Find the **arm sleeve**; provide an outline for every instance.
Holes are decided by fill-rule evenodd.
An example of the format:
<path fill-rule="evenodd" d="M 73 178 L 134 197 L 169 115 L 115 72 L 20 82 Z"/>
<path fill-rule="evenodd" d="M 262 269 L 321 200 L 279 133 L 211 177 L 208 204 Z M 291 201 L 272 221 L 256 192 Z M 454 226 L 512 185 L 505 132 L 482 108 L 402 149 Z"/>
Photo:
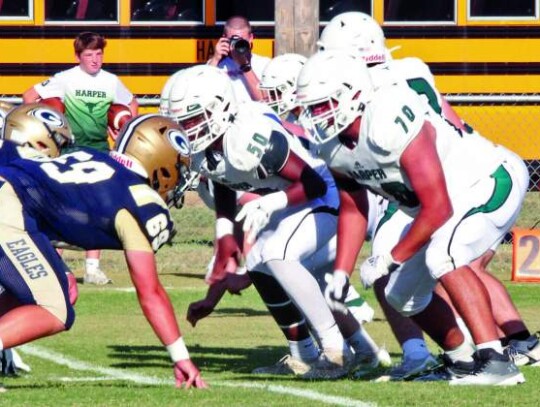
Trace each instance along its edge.
<path fill-rule="evenodd" d="M 278 174 L 279 172 L 284 166 L 288 159 L 290 153 L 290 149 L 288 141 L 285 135 L 278 131 L 272 131 L 267 148 L 261 159 L 258 171 L 260 175 L 268 176 Z"/>
<path fill-rule="evenodd" d="M 122 208 L 118 213 L 115 219 L 115 225 L 116 231 L 123 245 L 124 250 L 133 250 L 153 253 L 153 250 L 146 236 L 141 229 L 138 223 L 130 212 Z"/>
<path fill-rule="evenodd" d="M 61 76 L 57 74 L 40 83 L 35 85 L 34 88 L 41 98 L 44 99 L 55 97 L 64 98 L 65 91 L 62 80 L 61 81 Z"/>
<path fill-rule="evenodd" d="M 122 82 L 121 80 L 117 78 L 117 84 L 113 100 L 113 103 L 118 104 L 128 105 L 133 99 L 133 95 Z"/>

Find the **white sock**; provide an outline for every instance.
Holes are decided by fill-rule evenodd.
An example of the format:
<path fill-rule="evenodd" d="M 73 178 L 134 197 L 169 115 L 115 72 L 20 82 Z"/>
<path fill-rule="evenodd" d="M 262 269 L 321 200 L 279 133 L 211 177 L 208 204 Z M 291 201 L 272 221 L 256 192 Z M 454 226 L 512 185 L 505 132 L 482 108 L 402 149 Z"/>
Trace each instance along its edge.
<path fill-rule="evenodd" d="M 503 354 L 503 349 L 500 340 L 495 340 L 493 341 L 487 342 L 479 344 L 476 346 L 478 350 L 483 349 L 491 348 L 495 350 L 497 352 L 501 354 Z"/>
<path fill-rule="evenodd" d="M 99 267 L 100 262 L 99 259 L 97 259 L 87 258 L 85 264 L 86 272 L 92 272 L 96 271 Z"/>
<path fill-rule="evenodd" d="M 314 342 L 312 338 L 307 338 L 300 341 L 293 341 L 289 340 L 289 347 L 291 354 L 293 358 L 301 360 L 305 362 L 309 362 L 314 360 L 318 357 L 319 353 L 318 349 Z"/>
<path fill-rule="evenodd" d="M 334 318 L 327 305 L 319 286 L 311 273 L 298 261 L 271 260 L 265 264 L 269 271 L 281 285 L 296 305 L 306 317 L 312 329 L 313 334 L 317 336 L 323 350 L 328 348 L 344 350 L 348 348 L 337 326 Z"/>
<path fill-rule="evenodd" d="M 461 361 L 465 362 L 469 362 L 473 361 L 472 355 L 474 352 L 474 350 L 468 341 L 465 340 L 463 343 L 456 348 L 452 350 L 446 351 L 445 352 L 451 360 L 453 362 Z"/>
<path fill-rule="evenodd" d="M 463 319 L 457 316 L 456 321 L 458 326 L 462 332 L 465 338 L 465 340 L 469 342 L 475 348 L 474 341 L 470 332 Z"/>
<path fill-rule="evenodd" d="M 348 351 L 348 347 L 336 323 L 331 327 L 317 332 L 321 344 L 322 350 L 331 350 Z"/>
<path fill-rule="evenodd" d="M 367 332 L 361 325 L 360 328 L 353 335 L 346 339 L 346 341 L 356 354 L 371 355 L 376 354 L 379 348 Z"/>
<path fill-rule="evenodd" d="M 424 339 L 420 338 L 412 338 L 405 341 L 402 345 L 403 355 L 403 359 L 411 358 L 414 359 L 423 359 L 427 357 L 430 353 L 426 343 Z"/>

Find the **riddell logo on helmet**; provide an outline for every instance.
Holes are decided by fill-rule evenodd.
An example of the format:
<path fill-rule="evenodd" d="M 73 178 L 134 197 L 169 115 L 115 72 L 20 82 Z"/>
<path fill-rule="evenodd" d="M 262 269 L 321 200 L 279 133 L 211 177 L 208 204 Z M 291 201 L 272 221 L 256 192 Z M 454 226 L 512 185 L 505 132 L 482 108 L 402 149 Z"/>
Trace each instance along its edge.
<path fill-rule="evenodd" d="M 110 151 L 110 156 L 116 161 L 123 165 L 127 168 L 132 168 L 133 166 L 133 161 L 129 158 L 123 154 L 114 151 Z"/>
<path fill-rule="evenodd" d="M 371 54 L 373 55 L 368 55 L 363 57 L 364 61 L 367 63 L 385 62 L 385 54 Z"/>

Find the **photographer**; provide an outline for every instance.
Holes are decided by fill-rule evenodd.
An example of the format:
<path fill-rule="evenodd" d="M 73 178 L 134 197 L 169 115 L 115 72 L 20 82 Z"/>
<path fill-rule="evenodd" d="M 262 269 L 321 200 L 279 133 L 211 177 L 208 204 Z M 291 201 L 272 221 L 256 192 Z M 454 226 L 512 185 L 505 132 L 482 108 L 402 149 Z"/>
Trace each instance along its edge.
<path fill-rule="evenodd" d="M 226 71 L 232 81 L 236 98 L 238 101 L 249 100 L 261 100 L 262 96 L 259 86 L 259 78 L 270 58 L 264 57 L 251 52 L 253 44 L 253 35 L 249 21 L 245 17 L 239 16 L 233 16 L 226 21 L 223 35 L 217 42 L 214 53 L 208 64 L 215 66 Z"/>

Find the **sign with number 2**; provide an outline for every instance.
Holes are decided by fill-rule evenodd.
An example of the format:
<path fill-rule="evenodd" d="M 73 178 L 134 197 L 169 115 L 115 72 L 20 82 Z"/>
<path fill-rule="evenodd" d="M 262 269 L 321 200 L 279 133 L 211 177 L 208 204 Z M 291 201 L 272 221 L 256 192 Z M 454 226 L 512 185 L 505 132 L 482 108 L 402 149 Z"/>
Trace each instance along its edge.
<path fill-rule="evenodd" d="M 512 271 L 512 281 L 533 282 L 540 282 L 540 229 L 527 229 L 515 228 L 512 230 L 513 238 L 513 248 Z"/>

